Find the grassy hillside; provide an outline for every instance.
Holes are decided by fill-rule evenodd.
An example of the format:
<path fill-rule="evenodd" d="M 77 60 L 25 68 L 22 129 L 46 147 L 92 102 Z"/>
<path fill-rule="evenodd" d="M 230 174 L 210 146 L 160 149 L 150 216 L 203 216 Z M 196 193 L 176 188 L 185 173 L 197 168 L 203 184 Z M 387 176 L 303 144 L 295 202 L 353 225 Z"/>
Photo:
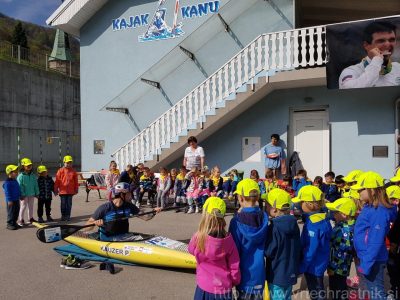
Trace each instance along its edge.
<path fill-rule="evenodd" d="M 51 53 L 53 45 L 56 30 L 52 28 L 48 27 L 44 27 L 34 24 L 26 22 L 21 21 L 22 25 L 26 32 L 28 43 L 29 48 L 34 52 L 39 51 L 44 52 Z M 3 40 L 10 42 L 15 25 L 20 21 L 6 16 L 0 12 L 0 41 Z M 70 36 L 70 44 L 72 55 L 75 60 L 79 60 L 79 42 L 77 39 Z"/>

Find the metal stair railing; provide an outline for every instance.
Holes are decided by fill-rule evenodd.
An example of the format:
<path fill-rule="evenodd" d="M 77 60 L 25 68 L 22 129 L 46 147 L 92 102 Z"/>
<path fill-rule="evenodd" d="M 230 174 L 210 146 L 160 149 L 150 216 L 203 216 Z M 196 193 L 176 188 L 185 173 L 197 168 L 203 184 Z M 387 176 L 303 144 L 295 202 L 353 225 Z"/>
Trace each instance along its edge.
<path fill-rule="evenodd" d="M 326 26 L 320 26 L 263 34 L 257 37 L 219 69 L 153 122 L 127 143 L 112 154 L 120 168 L 124 168 L 128 164 L 136 164 L 154 159 L 155 155 L 160 155 L 163 147 L 168 147 L 170 143 L 176 142 L 180 136 L 186 134 L 188 130 L 196 128 L 200 122 L 206 121 L 207 113 L 219 107 L 231 95 L 244 85 L 254 80 L 261 72 L 265 72 L 266 78 L 275 72 L 287 71 L 324 65 L 327 61 L 326 48 Z"/>

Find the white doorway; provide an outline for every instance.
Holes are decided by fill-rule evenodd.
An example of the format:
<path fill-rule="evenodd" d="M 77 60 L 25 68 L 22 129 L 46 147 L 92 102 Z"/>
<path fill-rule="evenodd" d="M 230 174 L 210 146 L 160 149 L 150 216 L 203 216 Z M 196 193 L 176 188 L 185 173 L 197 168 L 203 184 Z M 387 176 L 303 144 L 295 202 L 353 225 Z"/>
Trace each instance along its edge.
<path fill-rule="evenodd" d="M 317 176 L 323 176 L 326 172 L 330 171 L 330 140 L 329 125 L 328 112 L 325 108 L 318 110 L 292 110 L 291 113 L 290 148 L 290 152 L 293 153 L 294 151 L 298 152 L 301 161 L 305 170 L 307 170 L 308 177 L 312 180 Z"/>

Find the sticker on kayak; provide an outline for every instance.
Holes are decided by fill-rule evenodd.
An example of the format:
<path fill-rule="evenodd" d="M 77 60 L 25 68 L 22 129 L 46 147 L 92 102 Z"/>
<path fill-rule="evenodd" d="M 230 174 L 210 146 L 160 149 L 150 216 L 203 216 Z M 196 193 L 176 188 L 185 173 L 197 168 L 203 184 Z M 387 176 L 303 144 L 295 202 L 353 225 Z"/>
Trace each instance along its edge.
<path fill-rule="evenodd" d="M 181 242 L 164 237 L 160 236 L 158 236 L 145 241 L 145 243 L 150 244 L 151 244 L 163 247 L 170 249 L 174 249 L 173 250 L 181 248 L 181 247 L 187 245 Z"/>
<path fill-rule="evenodd" d="M 60 227 L 57 227 L 53 228 L 49 228 L 44 230 L 45 235 L 45 239 L 46 243 L 49 243 L 61 240 L 61 229 Z"/>
<path fill-rule="evenodd" d="M 125 254 L 125 253 L 123 249 L 116 248 L 105 246 L 101 246 L 100 249 L 104 252 L 110 253 L 111 254 L 128 255 L 130 254 Z"/>
<path fill-rule="evenodd" d="M 124 248 L 124 255 L 129 255 L 131 251 L 145 254 L 152 254 L 153 250 L 146 247 L 141 246 L 137 246 L 125 245 Z"/>

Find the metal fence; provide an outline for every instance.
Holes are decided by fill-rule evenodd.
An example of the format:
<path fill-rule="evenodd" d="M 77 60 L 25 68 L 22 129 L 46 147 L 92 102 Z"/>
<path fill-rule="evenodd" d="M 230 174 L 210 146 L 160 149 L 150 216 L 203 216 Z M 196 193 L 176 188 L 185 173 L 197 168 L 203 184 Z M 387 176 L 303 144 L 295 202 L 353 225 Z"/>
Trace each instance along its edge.
<path fill-rule="evenodd" d="M 16 63 L 30 66 L 39 68 L 47 71 L 51 71 L 60 73 L 65 75 L 71 77 L 79 78 L 80 74 L 79 62 L 63 61 L 56 58 L 52 57 L 46 53 L 41 51 L 31 51 L 30 49 L 22 47 L 19 45 L 15 45 L 6 41 L 0 41 L 0 59 L 16 62 Z"/>

